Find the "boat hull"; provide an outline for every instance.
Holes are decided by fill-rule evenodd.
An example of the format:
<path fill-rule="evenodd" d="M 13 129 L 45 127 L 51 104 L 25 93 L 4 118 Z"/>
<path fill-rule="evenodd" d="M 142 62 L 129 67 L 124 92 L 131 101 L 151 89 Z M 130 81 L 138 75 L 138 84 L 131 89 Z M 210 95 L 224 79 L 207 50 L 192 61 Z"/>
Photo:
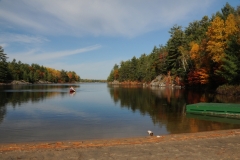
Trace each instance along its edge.
<path fill-rule="evenodd" d="M 197 103 L 195 104 L 190 104 L 186 106 L 186 112 L 189 113 L 206 114 L 212 115 L 229 116 L 240 117 L 240 104 L 222 103 Z"/>
<path fill-rule="evenodd" d="M 75 90 L 74 89 L 70 89 L 69 93 L 70 92 L 75 92 Z"/>

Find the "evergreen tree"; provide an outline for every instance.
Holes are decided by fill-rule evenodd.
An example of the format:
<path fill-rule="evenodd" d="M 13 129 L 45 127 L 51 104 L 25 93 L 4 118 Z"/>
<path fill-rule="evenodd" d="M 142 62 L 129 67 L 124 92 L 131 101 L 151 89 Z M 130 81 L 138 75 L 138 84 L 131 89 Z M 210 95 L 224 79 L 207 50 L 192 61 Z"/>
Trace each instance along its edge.
<path fill-rule="evenodd" d="M 186 38 L 186 42 L 188 45 L 192 42 L 194 42 L 200 44 L 205 37 L 206 39 L 206 32 L 208 28 L 209 24 L 210 26 L 210 21 L 208 17 L 209 16 L 204 16 L 201 21 L 195 21 L 191 23 L 190 23 L 188 27 L 186 27 L 185 32 Z"/>
<path fill-rule="evenodd" d="M 119 71 L 118 70 L 119 68 L 117 64 L 115 64 L 113 70 L 113 72 L 114 80 L 118 80 L 119 76 Z"/>
<path fill-rule="evenodd" d="M 237 61 L 238 63 L 237 57 L 229 55 L 226 55 L 222 60 L 222 64 L 219 68 L 219 69 L 215 71 L 215 74 L 219 76 L 224 78 L 228 84 L 232 84 L 234 80 L 238 74 L 239 69 L 238 68 Z"/>
<path fill-rule="evenodd" d="M 125 81 L 130 80 L 130 76 L 131 64 L 129 60 L 125 62 L 123 61 L 121 62 L 119 70 L 119 81 Z"/>
<path fill-rule="evenodd" d="M 111 72 L 110 73 L 107 79 L 108 82 L 113 82 L 114 80 L 114 75 L 113 71 Z"/>
<path fill-rule="evenodd" d="M 224 60 L 223 58 L 223 64 L 222 62 L 223 67 L 221 68 L 225 68 L 225 73 L 228 74 L 223 76 L 225 77 L 232 76 L 231 79 L 227 78 L 228 79 L 228 83 L 233 84 L 240 84 L 240 44 L 238 44 L 238 40 L 237 42 L 238 37 L 234 35 L 233 35 L 228 39 L 227 43 L 227 47 L 225 51 L 225 52 L 227 56 Z M 229 70 L 230 68 L 230 71 L 226 70 L 228 69 L 228 66 L 224 66 L 230 63 Z M 230 74 L 228 73 L 229 71 L 230 73 Z M 230 67 L 231 66 L 233 67 Z"/>
<path fill-rule="evenodd" d="M 138 62 L 137 70 L 138 74 L 137 72 L 138 77 L 138 81 L 146 81 L 145 76 L 146 78 L 147 72 L 147 58 L 146 54 L 142 54 L 139 59 Z"/>
<path fill-rule="evenodd" d="M 221 18 L 225 20 L 226 20 L 230 13 L 231 14 L 235 14 L 236 11 L 235 10 L 231 5 L 227 2 L 225 6 L 221 9 L 222 13 L 222 14 Z"/>
<path fill-rule="evenodd" d="M 7 80 L 7 73 L 8 75 L 7 68 L 7 61 L 6 63 L 7 58 L 8 58 L 4 52 L 4 50 L 0 45 L 0 82 L 3 82 Z"/>
<path fill-rule="evenodd" d="M 62 69 L 60 73 L 61 79 L 61 80 L 63 83 L 68 82 L 69 82 L 69 78 L 65 70 Z"/>
<path fill-rule="evenodd" d="M 183 69 L 183 65 L 181 60 L 181 56 L 182 56 L 181 50 L 179 50 L 179 47 L 184 46 L 186 45 L 185 40 L 185 35 L 183 31 L 181 26 L 177 26 L 175 25 L 170 31 L 171 37 L 168 42 L 167 44 L 168 50 L 168 54 L 166 63 L 167 65 L 167 70 L 171 71 L 172 74 L 184 74 L 182 73 Z"/>
<path fill-rule="evenodd" d="M 138 78 L 137 66 L 138 62 L 137 58 L 135 56 L 131 59 L 130 63 L 131 67 L 130 65 L 130 73 L 129 76 L 131 77 L 129 77 L 131 81 L 136 81 Z"/>

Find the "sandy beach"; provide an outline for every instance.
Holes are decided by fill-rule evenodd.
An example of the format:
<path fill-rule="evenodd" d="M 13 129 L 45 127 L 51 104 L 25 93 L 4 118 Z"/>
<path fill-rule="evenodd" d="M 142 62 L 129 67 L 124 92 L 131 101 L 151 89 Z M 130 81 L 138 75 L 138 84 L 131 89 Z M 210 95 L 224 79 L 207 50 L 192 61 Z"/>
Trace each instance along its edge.
<path fill-rule="evenodd" d="M 174 134 L 157 137 L 156 135 L 143 137 L 119 139 L 78 141 L 34 143 L 8 144 L 0 144 L 0 159 L 49 159 L 53 160 L 66 159 L 76 159 L 85 160 L 91 159 L 95 160 L 100 159 L 240 159 L 240 129 L 233 130 L 225 130 L 205 132 L 178 134 Z"/>

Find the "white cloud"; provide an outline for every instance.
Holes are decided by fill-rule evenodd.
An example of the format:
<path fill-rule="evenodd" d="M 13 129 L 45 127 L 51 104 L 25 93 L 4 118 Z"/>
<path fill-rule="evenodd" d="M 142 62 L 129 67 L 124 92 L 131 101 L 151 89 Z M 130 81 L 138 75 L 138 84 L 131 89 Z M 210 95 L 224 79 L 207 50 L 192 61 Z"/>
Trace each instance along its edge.
<path fill-rule="evenodd" d="M 11 54 L 11 53 L 8 55 L 18 60 L 24 61 L 24 63 L 42 63 L 47 60 L 49 61 L 53 59 L 55 60 L 59 58 L 68 56 L 76 54 L 78 54 L 91 51 L 96 50 L 102 47 L 100 46 L 102 45 L 92 45 L 94 46 L 90 46 L 73 50 L 60 51 L 54 52 L 39 53 L 39 50 L 37 49 L 30 50 L 27 52 L 21 53 L 17 53 Z"/>
<path fill-rule="evenodd" d="M 21 34 L 7 33 L 1 33 L 0 36 L 0 44 L 1 42 L 10 43 L 14 42 L 23 43 L 43 43 L 49 41 L 49 40 L 43 37 L 39 36 L 30 36 Z"/>
<path fill-rule="evenodd" d="M 29 32 L 36 32 L 36 31 L 47 34 L 79 35 L 89 34 L 94 35 L 109 35 L 134 36 L 164 27 L 172 25 L 178 21 L 183 20 L 185 16 L 196 10 L 202 11 L 206 7 L 215 0 L 194 0 L 190 1 L 182 0 L 167 0 L 169 1 L 161 0 L 153 0 L 149 1 L 143 0 L 131 0 L 127 1 L 119 0 L 80 0 L 70 0 L 66 1 L 54 0 L 44 0 L 38 1 L 20 0 L 16 1 L 2 0 L 0 3 L 0 20 L 11 24 L 16 27 L 21 27 Z"/>

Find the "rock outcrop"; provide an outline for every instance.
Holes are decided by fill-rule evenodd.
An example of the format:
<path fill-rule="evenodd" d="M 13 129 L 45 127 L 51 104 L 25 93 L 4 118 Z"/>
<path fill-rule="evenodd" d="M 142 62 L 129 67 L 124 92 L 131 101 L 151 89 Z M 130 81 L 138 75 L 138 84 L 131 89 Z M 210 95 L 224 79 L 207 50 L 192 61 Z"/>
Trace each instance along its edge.
<path fill-rule="evenodd" d="M 153 80 L 151 81 L 150 86 L 161 86 L 165 84 L 165 82 L 164 77 L 166 76 L 160 75 L 158 76 Z"/>
<path fill-rule="evenodd" d="M 32 84 L 23 80 L 13 80 L 10 84 L 16 85 L 17 84 L 22 84 L 20 85 L 25 84 Z"/>

